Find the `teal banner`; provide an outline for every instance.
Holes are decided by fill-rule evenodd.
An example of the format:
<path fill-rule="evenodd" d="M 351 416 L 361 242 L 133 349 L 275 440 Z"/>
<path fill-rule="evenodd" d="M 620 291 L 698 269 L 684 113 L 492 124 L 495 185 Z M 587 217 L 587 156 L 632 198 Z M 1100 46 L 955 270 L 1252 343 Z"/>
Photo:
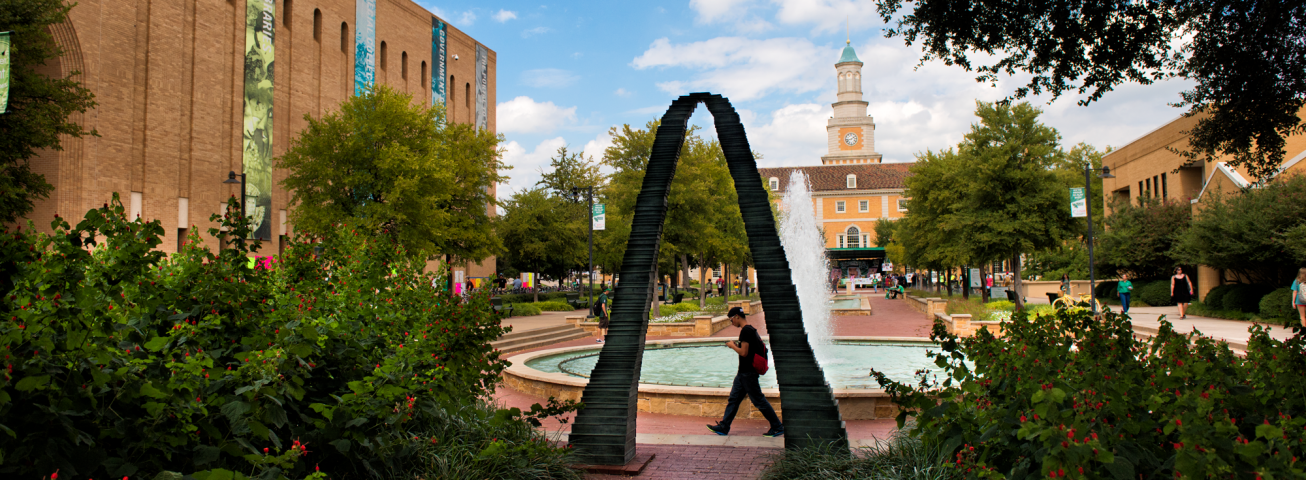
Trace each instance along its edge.
<path fill-rule="evenodd" d="M 244 194 L 245 212 L 252 228 L 252 238 L 270 240 L 272 223 L 271 214 L 273 118 L 273 100 L 275 9 L 273 0 L 248 0 L 246 4 L 247 27 L 245 42 L 244 82 L 243 149 L 243 171 L 246 176 L 246 188 Z"/>
<path fill-rule="evenodd" d="M 375 75 L 376 0 L 356 0 L 356 32 L 355 71 L 355 95 L 359 94 L 374 83 Z"/>
<path fill-rule="evenodd" d="M 446 24 L 433 16 L 432 21 L 433 28 L 432 45 L 432 65 L 433 65 L 431 82 L 432 92 L 432 105 L 445 105 L 447 100 L 446 93 L 447 83 L 447 65 L 446 61 L 447 53 L 447 33 Z"/>
<path fill-rule="evenodd" d="M 6 113 L 7 108 L 7 104 L 10 79 L 11 32 L 0 32 L 0 114 Z"/>

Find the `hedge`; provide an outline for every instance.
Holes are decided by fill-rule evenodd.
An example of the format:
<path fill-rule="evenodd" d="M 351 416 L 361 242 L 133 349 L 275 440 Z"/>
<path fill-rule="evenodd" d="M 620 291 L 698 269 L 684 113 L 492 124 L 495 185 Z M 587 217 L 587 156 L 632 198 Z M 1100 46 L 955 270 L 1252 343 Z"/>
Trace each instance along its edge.
<path fill-rule="evenodd" d="M 1223 284 L 1215 287 L 1207 293 L 1206 297 L 1201 299 L 1202 303 L 1218 308 L 1222 308 L 1223 304 L 1223 299 L 1226 294 L 1233 289 L 1236 284 Z"/>
<path fill-rule="evenodd" d="M 549 301 L 547 302 L 539 302 L 534 304 L 540 311 L 559 311 L 570 312 L 576 309 L 574 307 L 564 301 Z"/>
<path fill-rule="evenodd" d="M 1105 281 L 1098 283 L 1095 287 L 1094 294 L 1095 298 L 1118 298 L 1117 287 L 1119 282 L 1114 280 L 1110 281 Z M 1137 286 L 1135 283 L 1135 287 L 1137 290 Z"/>
<path fill-rule="evenodd" d="M 1297 311 L 1291 303 L 1293 292 L 1290 288 L 1285 287 L 1274 291 L 1264 296 L 1261 300 L 1259 306 L 1259 311 L 1262 317 L 1285 319 L 1292 320 L 1289 324 L 1293 324 L 1299 320 Z"/>
<path fill-rule="evenodd" d="M 1138 292 L 1138 299 L 1150 306 L 1168 306 L 1175 305 L 1171 296 L 1170 289 L 1170 283 L 1167 279 L 1147 282 L 1143 285 L 1135 286 L 1135 292 Z"/>
<path fill-rule="evenodd" d="M 1261 300 L 1273 288 L 1262 285 L 1242 284 L 1235 284 L 1221 299 L 1221 307 L 1226 310 L 1233 310 L 1245 313 L 1254 313 L 1259 312 Z"/>

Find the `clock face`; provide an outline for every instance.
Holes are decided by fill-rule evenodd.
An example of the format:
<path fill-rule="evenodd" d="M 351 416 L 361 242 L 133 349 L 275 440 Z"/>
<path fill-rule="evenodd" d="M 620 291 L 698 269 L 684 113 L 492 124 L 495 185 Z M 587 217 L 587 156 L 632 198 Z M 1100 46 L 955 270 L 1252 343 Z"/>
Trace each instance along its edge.
<path fill-rule="evenodd" d="M 858 134 L 850 132 L 845 135 L 843 140 L 847 145 L 852 146 L 857 144 L 858 140 Z"/>

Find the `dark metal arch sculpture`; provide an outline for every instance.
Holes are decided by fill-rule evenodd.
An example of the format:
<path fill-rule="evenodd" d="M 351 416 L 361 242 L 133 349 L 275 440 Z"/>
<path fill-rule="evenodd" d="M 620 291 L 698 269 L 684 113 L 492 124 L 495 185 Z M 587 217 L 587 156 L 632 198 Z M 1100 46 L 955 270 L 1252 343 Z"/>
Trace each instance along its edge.
<path fill-rule="evenodd" d="M 675 100 L 663 116 L 653 144 L 641 191 L 637 198 L 632 226 L 614 299 L 608 338 L 581 398 L 586 406 L 576 417 L 569 439 L 582 462 L 597 465 L 623 465 L 634 459 L 638 385 L 648 323 L 648 308 L 655 294 L 654 265 L 660 245 L 668 195 L 686 133 L 687 122 L 699 102 L 705 103 L 712 116 L 736 189 L 757 275 L 759 292 L 766 301 L 766 327 L 780 391 L 786 448 L 793 448 L 813 443 L 829 443 L 846 449 L 849 443 L 836 401 L 808 341 L 791 273 L 771 212 L 769 201 L 737 113 L 724 96 L 696 92 Z"/>

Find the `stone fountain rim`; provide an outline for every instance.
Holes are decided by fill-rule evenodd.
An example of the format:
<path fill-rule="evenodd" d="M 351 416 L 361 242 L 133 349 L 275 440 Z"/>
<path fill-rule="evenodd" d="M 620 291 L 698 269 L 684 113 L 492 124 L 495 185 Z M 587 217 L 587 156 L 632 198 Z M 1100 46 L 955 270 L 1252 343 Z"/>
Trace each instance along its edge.
<path fill-rule="evenodd" d="M 543 372 L 527 366 L 525 362 L 544 356 L 595 349 L 599 345 L 582 345 L 541 350 L 513 355 L 505 359 L 512 364 L 502 373 L 528 380 L 556 384 L 583 389 L 588 384 L 588 379 L 575 377 L 564 373 Z M 674 386 L 640 383 L 638 389 L 642 393 L 688 395 L 728 396 L 731 388 L 708 387 Z M 935 343 L 924 337 L 854 336 L 834 336 L 831 340 L 852 341 L 873 341 L 927 343 Z M 834 389 L 835 398 L 864 397 L 889 397 L 882 389 Z M 713 337 L 697 337 L 645 341 L 646 347 L 651 344 L 668 345 L 683 343 L 701 343 L 715 341 Z M 766 397 L 778 398 L 781 394 L 779 388 L 765 388 L 761 390 Z M 770 336 L 762 336 L 764 340 Z"/>

